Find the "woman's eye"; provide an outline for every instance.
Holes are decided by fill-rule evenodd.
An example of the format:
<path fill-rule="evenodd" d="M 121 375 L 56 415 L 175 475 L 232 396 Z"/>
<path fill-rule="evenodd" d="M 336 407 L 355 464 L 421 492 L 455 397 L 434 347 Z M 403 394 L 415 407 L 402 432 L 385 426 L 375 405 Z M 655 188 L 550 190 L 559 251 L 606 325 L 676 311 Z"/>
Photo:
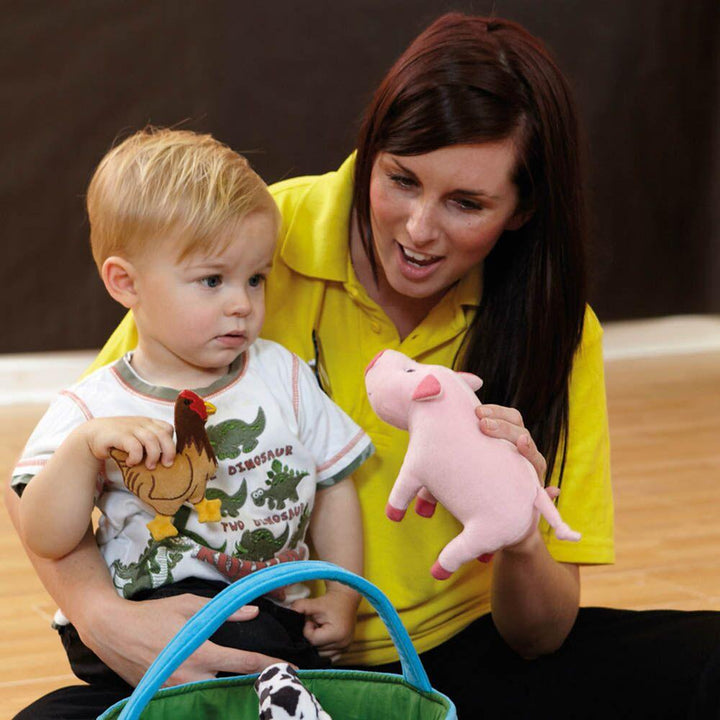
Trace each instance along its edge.
<path fill-rule="evenodd" d="M 258 274 L 251 276 L 248 282 L 251 287 L 256 287 L 261 286 L 265 279 L 265 276 L 261 274 Z"/>
<path fill-rule="evenodd" d="M 417 183 L 414 179 L 409 177 L 405 175 L 393 173 L 389 175 L 390 180 L 395 184 L 402 188 L 410 188 L 415 187 Z"/>
<path fill-rule="evenodd" d="M 218 275 L 212 275 L 204 278 L 200 280 L 201 284 L 209 288 L 214 288 L 220 286 L 222 282 L 222 276 Z"/>
<path fill-rule="evenodd" d="M 452 201 L 461 209 L 467 211 L 478 211 L 483 209 L 482 205 L 475 201 L 464 198 L 457 198 Z"/>

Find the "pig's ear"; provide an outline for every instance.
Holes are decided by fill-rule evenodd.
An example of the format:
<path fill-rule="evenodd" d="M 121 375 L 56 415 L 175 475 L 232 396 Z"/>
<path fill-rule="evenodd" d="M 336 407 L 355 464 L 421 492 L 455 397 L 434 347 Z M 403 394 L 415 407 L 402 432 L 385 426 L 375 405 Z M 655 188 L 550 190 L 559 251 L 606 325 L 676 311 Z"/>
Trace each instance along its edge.
<path fill-rule="evenodd" d="M 442 391 L 440 383 L 434 375 L 428 374 L 421 381 L 416 388 L 412 396 L 412 400 L 419 401 L 430 400 L 438 398 Z"/>
<path fill-rule="evenodd" d="M 473 391 L 477 391 L 482 387 L 483 383 L 482 379 L 476 375 L 471 373 L 463 372 L 456 372 L 457 376 L 467 384 Z"/>

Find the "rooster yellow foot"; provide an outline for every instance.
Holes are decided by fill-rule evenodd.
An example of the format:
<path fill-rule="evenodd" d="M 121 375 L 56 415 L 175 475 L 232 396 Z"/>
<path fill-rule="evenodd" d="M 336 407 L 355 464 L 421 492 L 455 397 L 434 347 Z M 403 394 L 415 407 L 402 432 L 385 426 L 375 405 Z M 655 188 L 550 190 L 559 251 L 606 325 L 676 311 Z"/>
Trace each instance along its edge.
<path fill-rule="evenodd" d="M 194 506 L 198 514 L 198 520 L 203 523 L 208 522 L 219 522 L 221 519 L 221 500 L 219 499 L 208 500 L 205 498 L 196 504 Z"/>
<path fill-rule="evenodd" d="M 155 541 L 160 541 L 166 538 L 175 536 L 179 533 L 173 524 L 171 517 L 157 514 L 153 520 L 147 524 L 152 536 Z"/>

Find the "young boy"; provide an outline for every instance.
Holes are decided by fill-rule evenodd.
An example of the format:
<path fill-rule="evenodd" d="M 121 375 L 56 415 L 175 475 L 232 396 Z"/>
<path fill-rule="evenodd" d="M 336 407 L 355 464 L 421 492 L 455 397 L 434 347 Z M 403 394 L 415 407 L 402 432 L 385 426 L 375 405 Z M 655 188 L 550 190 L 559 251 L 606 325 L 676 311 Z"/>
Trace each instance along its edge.
<path fill-rule="evenodd" d="M 72 550 L 86 534 L 94 504 L 102 511 L 96 538 L 119 594 L 141 600 L 183 593 L 210 596 L 264 563 L 307 558 L 306 528 L 318 557 L 362 573 L 361 525 L 357 496 L 349 473 L 372 453 L 367 435 L 321 392 L 309 368 L 278 344 L 258 339 L 264 316 L 264 279 L 271 267 L 280 218 L 269 192 L 245 159 L 211 137 L 190 132 L 149 129 L 133 135 L 104 156 L 90 184 L 87 197 L 93 255 L 109 295 L 134 313 L 139 339 L 135 350 L 117 363 L 101 368 L 64 392 L 51 405 L 33 433 L 13 474 L 13 487 L 21 494 L 20 511 L 24 540 L 36 554 L 57 559 Z M 307 667 L 322 666 L 351 640 L 358 599 L 347 587 L 328 581 L 325 595 L 310 600 L 305 586 L 286 587 L 279 598 L 258 600 L 260 611 L 256 619 L 225 624 L 214 638 L 218 643 L 263 653 Z M 174 402 L 180 390 L 192 388 L 216 407 L 206 426 L 219 465 L 208 483 L 206 493 L 216 505 L 210 521 L 201 522 L 198 513 L 184 505 L 174 516 L 176 535 L 154 540 L 147 527 L 154 510 L 125 487 L 119 466 L 109 457 L 112 448 L 127 452 L 127 466 L 171 466 L 176 454 L 172 423 Z M 76 675 L 90 682 L 107 682 L 112 672 L 84 646 L 66 619 L 60 616 L 61 634 Z"/>

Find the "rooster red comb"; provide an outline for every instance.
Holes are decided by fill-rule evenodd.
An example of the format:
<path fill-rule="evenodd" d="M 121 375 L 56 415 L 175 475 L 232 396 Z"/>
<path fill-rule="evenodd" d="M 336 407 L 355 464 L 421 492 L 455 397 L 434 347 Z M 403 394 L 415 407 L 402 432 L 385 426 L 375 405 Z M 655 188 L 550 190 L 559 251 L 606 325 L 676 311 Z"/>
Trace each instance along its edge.
<path fill-rule="evenodd" d="M 201 417 L 203 421 L 207 420 L 208 416 L 207 408 L 206 404 L 201 397 L 194 392 L 186 389 L 180 392 L 176 401 L 176 407 L 183 404 L 193 410 Z"/>

